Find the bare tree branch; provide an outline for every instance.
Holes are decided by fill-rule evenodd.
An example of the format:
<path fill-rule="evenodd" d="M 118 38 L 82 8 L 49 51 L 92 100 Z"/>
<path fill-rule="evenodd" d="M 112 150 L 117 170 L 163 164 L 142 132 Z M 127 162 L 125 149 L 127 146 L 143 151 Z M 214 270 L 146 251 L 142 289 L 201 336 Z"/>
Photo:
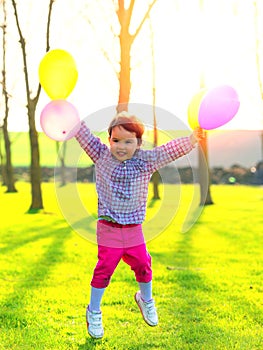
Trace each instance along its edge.
<path fill-rule="evenodd" d="M 146 20 L 149 16 L 149 14 L 152 8 L 155 4 L 157 1 L 158 0 L 153 0 L 153 2 L 149 5 L 148 9 L 145 14 L 141 22 L 137 28 L 135 34 L 132 35 L 132 41 L 134 41 L 134 40 L 137 36 Z"/>
<path fill-rule="evenodd" d="M 18 16 L 17 7 L 15 0 L 12 0 L 13 7 L 15 16 L 15 19 L 19 35 L 20 40 L 18 41 L 21 43 L 22 53 L 24 68 L 24 73 L 26 72 L 27 68 L 26 50 L 25 47 L 26 43 L 22 33 Z M 26 90 L 27 100 L 29 104 L 30 98 L 30 92 L 28 75 L 26 73 L 25 76 Z"/>
<path fill-rule="evenodd" d="M 49 5 L 48 18 L 47 23 L 46 40 L 46 51 L 47 53 L 50 49 L 50 30 L 51 18 L 52 8 L 55 1 L 56 0 L 50 0 Z M 32 100 L 35 100 L 37 102 L 39 98 L 41 90 L 41 86 L 39 82 L 37 92 L 35 98 Z"/>
<path fill-rule="evenodd" d="M 51 18 L 52 8 L 55 1 L 56 0 L 50 0 L 49 6 L 48 17 L 47 24 L 46 41 L 46 51 L 47 53 L 50 49 L 50 30 Z"/>
<path fill-rule="evenodd" d="M 119 4 L 117 11 L 116 9 L 116 13 L 118 17 L 119 22 L 121 22 L 121 20 L 123 16 L 125 10 L 124 5 L 124 1 L 122 0 L 118 0 L 118 6 Z"/>
<path fill-rule="evenodd" d="M 101 46 L 100 45 L 100 49 L 103 55 L 113 68 L 116 73 L 115 67 L 114 69 L 114 65 L 112 61 L 109 56 L 108 52 Z M 95 34 L 96 34 L 96 30 L 94 25 L 90 19 L 88 17 L 87 21 L 88 23 L 91 27 Z"/>

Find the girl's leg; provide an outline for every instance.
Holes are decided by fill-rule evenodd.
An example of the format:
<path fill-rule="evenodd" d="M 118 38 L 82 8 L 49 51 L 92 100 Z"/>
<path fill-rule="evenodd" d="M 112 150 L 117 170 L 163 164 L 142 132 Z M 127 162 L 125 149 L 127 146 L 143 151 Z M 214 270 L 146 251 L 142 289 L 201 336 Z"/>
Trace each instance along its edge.
<path fill-rule="evenodd" d="M 152 326 L 156 326 L 158 323 L 158 317 L 155 306 L 155 302 L 152 298 L 152 276 L 151 261 L 151 257 L 147 251 L 145 244 L 138 246 L 125 249 L 125 254 L 123 260 L 130 265 L 135 274 L 138 283 L 141 290 L 135 294 L 135 300 L 142 314 L 143 318 L 148 325 Z"/>
<path fill-rule="evenodd" d="M 142 243 L 142 245 L 134 247 L 127 248 L 123 257 L 123 259 L 131 268 L 134 272 L 141 292 L 142 299 L 146 302 L 152 300 L 152 278 L 151 259 L 151 255 L 147 252 L 146 245 Z"/>
<path fill-rule="evenodd" d="M 94 270 L 93 277 L 91 283 L 91 292 L 89 308 L 90 311 L 100 311 L 100 306 L 103 295 L 106 287 L 109 285 L 111 277 L 121 258 L 123 253 L 123 250 L 119 248 L 113 248 L 101 246 L 98 246 L 98 261 L 96 266 Z"/>
<path fill-rule="evenodd" d="M 127 263 L 131 268 L 134 271 L 137 282 L 146 284 L 152 281 L 151 257 L 146 248 L 146 244 L 143 244 L 138 246 L 126 248 L 123 257 L 122 256 L 123 261 Z M 150 285 L 146 286 L 142 285 L 142 289 L 144 286 L 148 291 L 150 286 Z"/>

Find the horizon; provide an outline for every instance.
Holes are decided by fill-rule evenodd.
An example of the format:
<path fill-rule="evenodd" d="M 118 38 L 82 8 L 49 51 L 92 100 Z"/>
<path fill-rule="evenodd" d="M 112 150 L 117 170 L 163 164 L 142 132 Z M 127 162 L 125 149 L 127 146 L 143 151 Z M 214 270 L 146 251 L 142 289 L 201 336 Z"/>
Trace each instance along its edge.
<path fill-rule="evenodd" d="M 209 164 L 210 168 L 217 167 L 227 168 L 235 164 L 248 168 L 255 166 L 258 162 L 262 160 L 261 147 L 261 131 L 255 130 L 222 130 L 216 131 L 208 132 L 208 154 Z M 12 156 L 14 164 L 25 166 L 29 165 L 29 143 L 28 132 L 11 132 L 11 142 L 13 138 L 13 149 Z M 55 166 L 57 157 L 56 148 L 56 142 L 48 138 L 43 132 L 39 132 L 39 137 L 41 160 L 40 158 L 41 166 Z M 198 161 L 197 148 L 188 155 L 176 161 L 175 166 L 180 167 L 190 166 L 197 167 Z M 173 137 L 180 137 L 188 134 L 190 130 L 183 130 L 172 133 L 168 130 L 159 134 L 159 144 L 163 144 Z M 68 141 L 67 151 L 73 154 L 80 151 L 74 138 Z M 144 139 L 146 147 L 151 148 L 152 144 L 150 135 L 152 131 L 147 131 L 148 135 Z M 107 143 L 107 135 L 106 131 L 96 133 Z M 88 162 L 85 156 L 81 160 L 81 167 Z"/>

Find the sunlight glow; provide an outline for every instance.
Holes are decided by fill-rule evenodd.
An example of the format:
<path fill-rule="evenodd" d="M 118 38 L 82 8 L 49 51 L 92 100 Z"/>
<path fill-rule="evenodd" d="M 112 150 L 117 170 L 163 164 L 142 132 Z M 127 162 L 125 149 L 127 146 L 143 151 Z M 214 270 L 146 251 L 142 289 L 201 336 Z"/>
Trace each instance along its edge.
<path fill-rule="evenodd" d="M 233 86 L 238 93 L 240 100 L 240 109 L 234 119 L 221 129 L 263 129 L 263 104 L 260 92 L 256 62 L 255 17 L 254 1 L 226 0 L 203 0 L 203 11 L 200 10 L 200 1 L 167 0 L 156 2 L 151 12 L 150 19 L 154 34 L 152 38 L 148 19 L 134 43 L 131 54 L 132 62 L 132 86 L 130 102 L 152 104 L 152 85 L 153 81 L 152 56 L 152 47 L 154 52 L 156 91 L 156 105 L 171 112 L 187 124 L 187 110 L 190 100 L 200 89 L 200 78 L 203 73 L 204 84 L 208 88 L 223 84 Z M 96 2 L 85 2 L 70 0 L 56 0 L 52 17 L 51 49 L 62 48 L 69 51 L 76 60 L 79 73 L 79 79 L 75 88 L 69 99 L 78 109 L 83 117 L 105 107 L 116 105 L 118 98 L 119 45 L 117 36 L 119 27 L 116 11 L 117 1 L 110 2 L 103 0 Z M 8 87 L 11 97 L 9 127 L 13 130 L 28 129 L 27 123 L 21 54 L 12 9 L 9 9 L 8 33 L 9 49 L 7 53 L 8 61 L 8 70 L 14 74 L 8 76 Z M 38 82 L 37 72 L 39 63 L 44 54 L 45 38 L 45 15 L 47 11 L 47 3 L 18 0 L 20 17 L 23 17 L 22 28 L 27 39 L 28 61 L 30 68 L 30 80 L 33 96 Z M 131 24 L 131 32 L 134 32 L 151 0 L 135 1 L 134 12 Z M 263 5 L 258 1 L 259 28 L 259 37 L 263 39 Z M 38 124 L 38 117 L 42 108 L 50 101 L 42 91 L 38 106 L 36 119 Z M 259 44 L 259 53 L 263 60 L 263 40 Z M 260 73 L 263 82 L 263 66 Z"/>
<path fill-rule="evenodd" d="M 199 6 L 199 1 L 191 2 L 180 2 L 180 9 L 176 12 L 171 9 L 166 12 L 174 13 L 174 20 L 172 24 L 168 21 L 171 33 L 165 41 L 163 39 L 168 31 L 167 23 L 161 34 L 157 32 L 161 29 L 156 26 L 158 45 L 162 42 L 162 49 L 157 52 L 157 60 L 163 60 L 159 65 L 163 68 L 158 71 L 157 94 L 160 90 L 159 85 L 167 84 L 167 89 L 163 90 L 161 98 L 164 99 L 170 96 L 171 102 L 166 104 L 173 110 L 177 110 L 176 115 L 185 119 L 187 106 L 193 95 L 199 91 L 201 74 L 203 74 L 204 84 L 208 88 L 223 84 L 229 84 L 237 90 L 241 104 L 239 112 L 233 120 L 222 128 L 235 129 L 263 129 L 263 110 L 257 73 L 255 45 L 254 11 L 253 2 L 239 2 L 238 6 L 239 12 L 234 16 L 232 5 L 238 2 L 224 1 L 204 1 L 204 9 L 201 13 Z M 165 52 L 169 52 L 169 57 L 165 56 Z"/>

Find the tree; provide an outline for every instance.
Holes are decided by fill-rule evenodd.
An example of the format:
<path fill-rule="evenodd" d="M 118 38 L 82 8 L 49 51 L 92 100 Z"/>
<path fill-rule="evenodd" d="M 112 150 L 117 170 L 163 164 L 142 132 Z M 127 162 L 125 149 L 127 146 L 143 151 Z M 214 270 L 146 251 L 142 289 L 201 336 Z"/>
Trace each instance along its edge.
<path fill-rule="evenodd" d="M 133 44 L 145 22 L 149 17 L 150 12 L 157 0 L 154 0 L 149 3 L 148 7 L 134 33 L 135 34 L 130 34 L 130 25 L 134 9 L 135 0 L 131 0 L 128 5 L 125 0 L 118 0 L 118 5 L 116 9 L 117 16 L 120 26 L 120 30 L 118 35 L 120 50 L 120 70 L 118 75 L 119 85 L 119 92 L 118 103 L 116 108 L 117 112 L 128 111 L 128 106 L 130 98 L 131 86 L 131 50 Z M 155 82 L 153 76 L 153 107 L 154 141 L 154 147 L 157 147 L 157 127 L 155 111 Z M 158 183 L 159 183 L 160 176 L 158 172 L 153 174 L 154 200 L 155 199 L 159 199 Z M 154 60 L 153 45 L 152 50 L 153 73 L 154 75 Z M 92 26 L 93 24 L 90 19 L 89 21 Z M 105 56 L 108 57 L 107 53 L 104 52 Z"/>
<path fill-rule="evenodd" d="M 2 81 L 2 88 L 4 100 L 5 112 L 4 116 L 2 129 L 4 141 L 5 151 L 5 160 L 2 154 L 1 155 L 2 160 L 2 164 L 3 170 L 2 168 L 3 180 L 4 184 L 7 188 L 6 192 L 9 193 L 17 192 L 15 185 L 12 162 L 11 151 L 11 142 L 9 137 L 8 128 L 8 124 L 9 104 L 8 106 L 9 99 L 9 95 L 7 90 L 6 77 L 6 27 L 7 19 L 6 6 L 6 2 L 7 1 L 3 0 L 2 4 L 3 8 L 3 25 L 1 26 L 3 33 L 2 45 L 3 53 L 3 58 Z"/>
<path fill-rule="evenodd" d="M 135 0 L 131 0 L 129 6 L 125 8 L 125 0 L 118 0 L 119 6 L 117 11 L 116 11 L 120 25 L 120 32 L 119 36 L 120 48 L 120 65 L 119 84 L 120 82 L 119 97 L 117 111 L 120 112 L 123 110 L 128 110 L 128 104 L 130 95 L 131 85 L 131 78 L 130 76 L 131 66 L 130 56 L 132 45 L 137 36 L 146 20 L 149 19 L 149 14 L 156 0 L 153 1 L 149 4 L 148 9 L 145 13 L 138 27 L 133 35 L 130 34 L 130 24 L 134 7 Z M 153 42 L 152 44 L 152 52 L 153 74 L 153 119 L 154 143 L 154 147 L 156 147 L 158 142 L 157 139 L 157 126 L 155 108 L 155 100 L 154 61 Z M 159 173 L 155 172 L 152 177 L 153 185 L 153 199 L 160 199 L 158 188 L 160 177 Z"/>
<path fill-rule="evenodd" d="M 27 105 L 26 104 L 28 118 L 29 128 L 29 134 L 31 154 L 30 174 L 31 176 L 31 205 L 28 212 L 34 212 L 43 209 L 43 203 L 41 185 L 40 149 L 39 151 L 38 134 L 35 123 L 35 116 L 36 108 L 39 98 L 41 90 L 40 83 L 38 86 L 35 96 L 31 96 L 31 91 L 29 79 L 29 69 L 27 61 L 26 42 L 21 29 L 17 8 L 16 0 L 12 0 L 16 24 L 20 40 L 19 41 L 21 46 L 24 70 L 24 75 L 26 91 L 26 95 Z M 48 14 L 46 36 L 46 52 L 49 51 L 50 24 L 51 20 L 51 16 L 53 4 L 56 0 L 50 0 Z"/>
<path fill-rule="evenodd" d="M 153 30 L 152 25 L 150 19 L 151 40 L 152 58 L 152 81 L 153 79 L 152 86 L 152 94 L 153 114 L 153 147 L 157 147 L 158 143 L 158 131 L 157 127 L 156 108 L 156 98 L 155 67 L 155 54 L 154 49 Z M 160 199 L 159 191 L 160 175 L 158 171 L 157 171 L 152 174 L 153 191 L 153 199 L 156 200 Z"/>
<path fill-rule="evenodd" d="M 205 136 L 203 140 L 199 142 L 198 151 L 199 174 L 200 194 L 200 205 L 208 205 L 213 204 L 213 201 L 211 196 L 210 183 L 211 185 L 210 174 L 208 154 L 208 149 L 207 134 L 205 131 Z M 201 71 L 200 78 L 200 88 L 204 88 L 205 86 L 205 75 L 203 71 Z M 201 14 L 204 9 L 204 7 L 203 0 L 199 0 L 199 3 Z"/>
<path fill-rule="evenodd" d="M 260 53 L 260 48 L 262 44 L 261 39 L 260 39 L 262 34 L 259 31 L 259 27 L 261 23 L 260 19 L 258 3 L 257 1 L 254 1 L 254 12 L 255 22 L 254 20 L 255 25 L 255 29 L 256 49 L 256 55 L 257 75 L 260 92 L 262 102 L 263 104 L 263 88 L 262 69 L 262 61 Z M 261 156 L 263 160 L 263 131 L 261 131 Z"/>

